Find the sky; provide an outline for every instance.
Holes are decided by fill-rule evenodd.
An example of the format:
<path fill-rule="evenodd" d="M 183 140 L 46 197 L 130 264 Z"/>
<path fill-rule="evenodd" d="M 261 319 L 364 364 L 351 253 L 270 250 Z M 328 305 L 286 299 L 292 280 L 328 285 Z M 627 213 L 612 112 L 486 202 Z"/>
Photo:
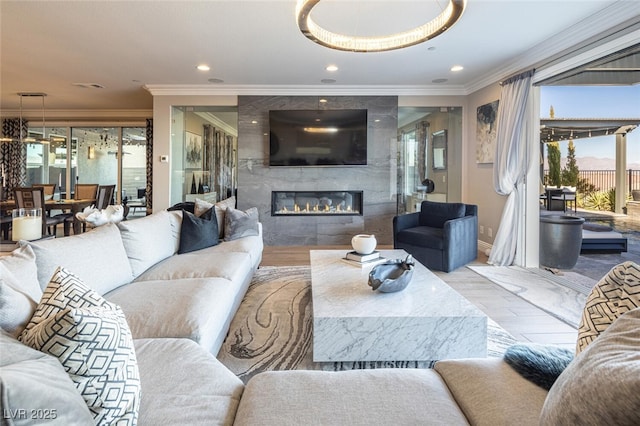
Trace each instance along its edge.
<path fill-rule="evenodd" d="M 634 86 L 541 86 L 540 113 L 540 118 L 550 118 L 550 107 L 553 106 L 555 118 L 638 118 L 640 123 L 640 85 Z M 604 136 L 574 141 L 576 149 L 576 157 L 590 157 L 615 159 L 615 136 Z M 640 163 L 640 126 L 627 135 L 627 163 Z M 567 142 L 561 142 L 560 147 L 563 158 L 567 156 Z"/>

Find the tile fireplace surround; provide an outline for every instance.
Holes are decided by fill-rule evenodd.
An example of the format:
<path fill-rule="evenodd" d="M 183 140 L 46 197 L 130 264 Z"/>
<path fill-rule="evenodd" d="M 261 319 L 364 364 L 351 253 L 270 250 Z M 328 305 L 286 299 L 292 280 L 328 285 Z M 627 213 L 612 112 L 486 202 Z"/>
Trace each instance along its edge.
<path fill-rule="evenodd" d="M 238 96 L 238 209 L 245 210 L 251 207 L 257 207 L 262 225 L 264 244 L 269 246 L 328 245 L 349 245 L 354 234 L 375 234 L 379 244 L 392 244 L 392 220 L 397 211 L 397 180 L 398 176 L 397 159 L 397 120 L 398 96 L 325 96 L 326 103 L 319 103 L 320 96 Z M 366 109 L 368 120 L 367 143 L 367 165 L 362 166 L 318 167 L 269 167 L 269 110 L 304 110 L 331 109 Z M 341 213 L 331 214 L 302 213 L 281 215 L 272 212 L 272 192 L 346 192 L 362 194 L 362 206 L 358 214 Z M 306 207 L 305 201 L 299 208 L 303 211 Z"/>
<path fill-rule="evenodd" d="M 271 212 L 272 216 L 311 215 L 362 215 L 363 197 L 363 191 L 272 191 L 272 197 Z"/>

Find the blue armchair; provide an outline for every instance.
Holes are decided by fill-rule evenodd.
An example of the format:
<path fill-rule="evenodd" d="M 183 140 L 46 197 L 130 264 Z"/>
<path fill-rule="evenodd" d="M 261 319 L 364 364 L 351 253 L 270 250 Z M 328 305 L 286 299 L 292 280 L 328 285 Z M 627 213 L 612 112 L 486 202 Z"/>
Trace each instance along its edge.
<path fill-rule="evenodd" d="M 393 217 L 393 228 L 394 248 L 403 249 L 428 268 L 445 272 L 449 272 L 472 261 L 477 258 L 477 241 L 478 229 L 477 206 L 460 203 L 446 203 L 423 201 L 420 206 L 422 211 Z"/>

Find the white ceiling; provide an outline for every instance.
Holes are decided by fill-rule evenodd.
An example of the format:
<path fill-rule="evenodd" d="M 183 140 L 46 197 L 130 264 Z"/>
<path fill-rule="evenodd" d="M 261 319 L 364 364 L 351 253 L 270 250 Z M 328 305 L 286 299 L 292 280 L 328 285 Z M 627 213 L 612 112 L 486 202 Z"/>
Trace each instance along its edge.
<path fill-rule="evenodd" d="M 563 51 L 578 42 L 640 15 L 640 2 L 624 0 L 469 0 L 461 20 L 444 34 L 428 42 L 401 50 L 378 53 L 357 53 L 336 51 L 318 45 L 305 38 L 297 29 L 294 16 L 295 0 L 125 1 L 28 1 L 0 0 L 1 30 L 1 88 L 0 109 L 5 115 L 18 109 L 20 92 L 46 92 L 46 110 L 152 110 L 152 96 L 144 86 L 188 89 L 191 93 L 258 94 L 270 90 L 285 94 L 324 90 L 328 92 L 365 91 L 382 94 L 467 94 Z M 335 31 L 372 35 L 403 30 L 418 25 L 434 16 L 435 0 L 351 1 L 324 0 L 313 11 L 316 21 Z M 203 73 L 194 68 L 200 63 L 210 64 L 211 70 Z M 101 89 L 77 87 L 77 83 L 102 85 Z M 324 69 L 329 64 L 336 64 L 340 69 L 332 74 Z M 452 65 L 463 65 L 465 70 L 457 73 L 449 71 Z M 40 109 L 38 105 L 24 105 L 25 109 Z M 326 78 L 337 80 L 332 84 L 321 83 Z M 208 79 L 221 79 L 224 83 L 210 83 Z M 438 79 L 448 79 L 445 83 L 432 83 Z"/>

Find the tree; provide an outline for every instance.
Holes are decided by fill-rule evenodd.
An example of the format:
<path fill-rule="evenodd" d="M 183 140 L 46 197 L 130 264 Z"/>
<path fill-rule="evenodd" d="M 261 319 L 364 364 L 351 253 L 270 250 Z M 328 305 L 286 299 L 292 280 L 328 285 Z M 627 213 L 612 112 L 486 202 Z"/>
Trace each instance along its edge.
<path fill-rule="evenodd" d="M 561 169 L 560 162 L 561 158 L 559 146 L 558 142 L 551 142 L 547 144 L 547 157 L 549 169 L 549 184 L 552 186 L 561 186 Z"/>
<path fill-rule="evenodd" d="M 568 148 L 567 161 L 565 166 L 562 171 L 562 184 L 568 186 L 577 187 L 578 183 L 579 175 L 579 170 L 576 162 L 575 151 L 575 146 L 573 140 L 569 140 L 568 144 Z"/>

